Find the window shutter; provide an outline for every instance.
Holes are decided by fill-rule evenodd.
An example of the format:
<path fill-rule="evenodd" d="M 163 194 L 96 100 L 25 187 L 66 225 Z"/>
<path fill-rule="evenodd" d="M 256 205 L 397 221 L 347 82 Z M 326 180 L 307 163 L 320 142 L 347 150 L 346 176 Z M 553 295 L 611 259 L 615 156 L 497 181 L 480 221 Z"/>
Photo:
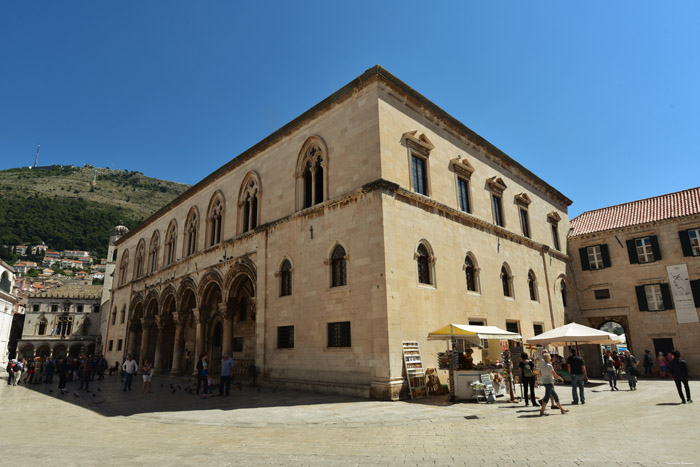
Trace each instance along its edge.
<path fill-rule="evenodd" d="M 602 244 L 601 247 L 601 252 L 603 260 L 604 267 L 611 267 L 611 261 L 607 244 Z"/>
<path fill-rule="evenodd" d="M 679 235 L 683 253 L 684 256 L 693 256 L 689 235 L 687 230 L 683 231 L 678 231 Z"/>
<path fill-rule="evenodd" d="M 637 298 L 639 309 L 641 311 L 648 311 L 648 306 L 646 298 L 645 287 L 643 286 L 635 286 Z"/>
<path fill-rule="evenodd" d="M 700 280 L 692 280 L 694 281 L 690 281 L 691 288 L 694 301 L 696 308 L 700 308 Z"/>
<path fill-rule="evenodd" d="M 582 270 L 590 270 L 590 266 L 588 257 L 587 248 L 580 248 L 579 250 L 582 268 Z"/>
<path fill-rule="evenodd" d="M 650 239 L 653 253 L 655 262 L 656 261 L 658 261 L 662 259 L 661 252 L 660 254 L 660 249 L 657 236 L 653 235 L 655 236 L 650 236 Z"/>
<path fill-rule="evenodd" d="M 673 309 L 673 303 L 671 297 L 670 289 L 669 284 L 665 283 L 661 283 L 660 286 L 661 291 L 665 310 L 672 309 Z"/>
<path fill-rule="evenodd" d="M 634 240 L 627 240 L 626 242 L 629 258 L 630 264 L 635 264 L 639 263 L 638 258 L 636 247 L 636 241 Z"/>

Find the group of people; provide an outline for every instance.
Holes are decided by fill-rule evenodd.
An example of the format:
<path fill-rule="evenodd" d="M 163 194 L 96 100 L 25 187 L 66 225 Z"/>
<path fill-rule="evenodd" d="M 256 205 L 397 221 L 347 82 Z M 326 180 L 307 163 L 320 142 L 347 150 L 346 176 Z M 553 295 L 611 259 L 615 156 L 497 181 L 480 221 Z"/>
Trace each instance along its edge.
<path fill-rule="evenodd" d="M 203 398 L 209 397 L 212 393 L 214 386 L 214 382 L 212 378 L 207 353 L 199 354 L 199 358 L 196 365 L 197 375 L 197 380 L 196 395 L 199 396 L 200 386 L 203 390 Z M 221 362 L 221 368 L 218 389 L 218 396 L 229 396 L 231 383 L 233 374 L 234 362 L 230 356 L 223 354 Z"/>
<path fill-rule="evenodd" d="M 526 407 L 531 401 L 533 406 L 537 406 L 538 402 L 534 392 L 538 374 L 541 383 L 545 388 L 545 396 L 539 401 L 540 409 L 540 415 L 544 415 L 548 403 L 552 400 L 552 406 L 557 406 L 563 414 L 569 412 L 562 407 L 554 386 L 555 380 L 564 381 L 551 364 L 552 357 L 546 350 L 542 356 L 542 361 L 538 368 L 527 353 L 522 353 L 519 366 L 524 390 L 524 397 Z M 604 364 L 611 391 L 617 391 L 617 381 L 619 373 L 623 367 L 629 384 L 630 391 L 637 391 L 637 378 L 642 374 L 636 369 L 640 362 L 628 351 L 624 351 L 620 356 L 615 352 L 608 350 L 605 355 Z M 682 404 L 692 403 L 688 381 L 689 375 L 689 369 L 686 361 L 682 359 L 679 351 L 675 350 L 670 353 L 665 370 L 672 378 L 676 385 Z M 570 357 L 566 361 L 568 371 L 571 377 L 572 395 L 572 405 L 585 404 L 585 397 L 584 386 L 588 379 L 587 369 L 582 358 L 578 356 L 576 350 L 572 348 Z M 647 370 L 648 362 L 646 357 L 644 360 L 645 374 L 652 374 Z M 681 390 L 685 389 L 685 396 Z"/>
<path fill-rule="evenodd" d="M 104 379 L 104 372 L 108 365 L 103 356 L 81 355 L 76 358 L 66 358 L 56 359 L 52 357 L 38 357 L 28 360 L 24 358 L 20 360 L 16 359 L 9 360 L 6 369 L 8 373 L 8 385 L 27 384 L 53 384 L 54 375 L 58 375 L 59 380 L 58 390 L 63 394 L 67 392 L 66 387 L 67 381 L 80 381 L 79 389 L 88 391 L 90 382 L 96 378 L 100 380 Z"/>

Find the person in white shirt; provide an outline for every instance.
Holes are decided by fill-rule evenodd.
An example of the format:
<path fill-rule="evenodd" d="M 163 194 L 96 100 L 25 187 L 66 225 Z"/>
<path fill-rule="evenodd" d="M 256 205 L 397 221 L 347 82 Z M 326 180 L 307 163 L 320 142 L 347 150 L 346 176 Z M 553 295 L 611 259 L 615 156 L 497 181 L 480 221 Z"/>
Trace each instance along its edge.
<path fill-rule="evenodd" d="M 138 366 L 135 360 L 133 360 L 131 355 L 127 355 L 127 360 L 123 363 L 122 368 L 125 372 L 124 386 L 123 391 L 126 392 L 127 388 L 131 390 L 133 379 L 138 369 Z"/>
<path fill-rule="evenodd" d="M 544 353 L 542 357 L 543 361 L 540 366 L 540 379 L 545 388 L 545 395 L 541 402 L 540 416 L 545 415 L 545 410 L 551 396 L 553 400 L 552 406 L 556 405 L 560 409 L 562 414 L 568 413 L 568 410 L 563 408 L 560 403 L 558 395 L 554 389 L 554 381 L 557 380 L 565 381 L 562 377 L 558 375 L 551 364 L 551 355 L 548 353 Z"/>

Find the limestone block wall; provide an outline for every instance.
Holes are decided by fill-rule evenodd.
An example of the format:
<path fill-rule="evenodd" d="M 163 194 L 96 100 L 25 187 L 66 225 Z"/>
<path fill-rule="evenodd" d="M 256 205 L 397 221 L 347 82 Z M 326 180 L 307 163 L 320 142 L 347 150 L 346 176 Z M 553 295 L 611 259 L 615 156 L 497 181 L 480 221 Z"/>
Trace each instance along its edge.
<path fill-rule="evenodd" d="M 573 259 L 570 275 L 574 277 L 580 310 L 579 318 L 596 327 L 607 321 L 616 321 L 624 326 L 631 352 L 641 359 L 646 349 L 654 351 L 654 339 L 672 338 L 675 347 L 679 350 L 692 368 L 700 368 L 700 349 L 697 344 L 700 333 L 700 323 L 678 323 L 675 309 L 654 312 L 640 311 L 635 290 L 636 286 L 669 282 L 666 266 L 670 265 L 687 264 L 690 281 L 700 279 L 700 257 L 683 257 L 678 231 L 700 227 L 700 216 L 696 215 L 649 224 L 645 224 L 590 234 L 570 237 L 569 242 L 570 255 Z M 631 264 L 625 241 L 651 235 L 657 236 L 662 260 L 644 264 Z M 600 270 L 583 270 L 578 249 L 600 244 L 608 244 L 611 266 Z M 609 289 L 610 299 L 595 299 L 595 290 Z"/>

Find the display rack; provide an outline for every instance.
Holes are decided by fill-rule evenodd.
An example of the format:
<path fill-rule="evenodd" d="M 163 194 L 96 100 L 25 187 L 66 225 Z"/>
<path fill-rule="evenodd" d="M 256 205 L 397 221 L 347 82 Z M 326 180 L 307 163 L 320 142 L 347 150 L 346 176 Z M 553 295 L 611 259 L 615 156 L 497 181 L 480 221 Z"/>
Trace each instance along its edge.
<path fill-rule="evenodd" d="M 422 362 L 419 344 L 413 341 L 406 341 L 402 343 L 404 361 L 410 396 L 414 399 L 427 397 L 428 393 L 426 379 L 426 374 Z"/>

